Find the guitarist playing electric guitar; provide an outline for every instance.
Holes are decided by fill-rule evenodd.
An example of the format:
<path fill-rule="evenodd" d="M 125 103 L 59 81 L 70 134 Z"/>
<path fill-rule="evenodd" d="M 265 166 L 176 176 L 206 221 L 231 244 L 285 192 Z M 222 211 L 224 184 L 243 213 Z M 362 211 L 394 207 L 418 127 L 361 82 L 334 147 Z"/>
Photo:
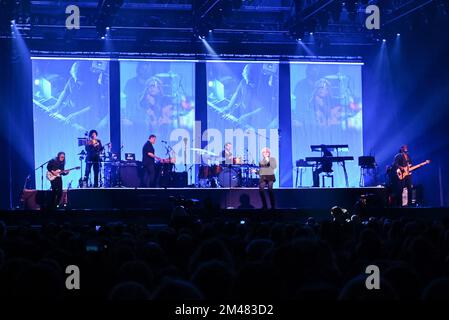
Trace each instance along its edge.
<path fill-rule="evenodd" d="M 60 203 L 62 197 L 63 189 L 62 177 L 61 176 L 69 174 L 69 170 L 64 170 L 65 164 L 65 152 L 58 152 L 57 157 L 50 160 L 47 165 L 47 178 L 51 181 L 52 197 L 52 202 L 51 204 L 53 209 L 57 208 Z"/>
<path fill-rule="evenodd" d="M 398 154 L 394 157 L 394 171 L 397 177 L 396 196 L 399 205 L 406 206 L 410 204 L 411 200 L 412 178 L 412 171 L 413 171 L 431 162 L 428 160 L 415 166 L 412 166 L 412 162 L 408 152 L 408 145 L 403 145 L 400 149 Z M 405 187 L 407 190 L 407 201 L 402 201 L 402 193 Z"/>

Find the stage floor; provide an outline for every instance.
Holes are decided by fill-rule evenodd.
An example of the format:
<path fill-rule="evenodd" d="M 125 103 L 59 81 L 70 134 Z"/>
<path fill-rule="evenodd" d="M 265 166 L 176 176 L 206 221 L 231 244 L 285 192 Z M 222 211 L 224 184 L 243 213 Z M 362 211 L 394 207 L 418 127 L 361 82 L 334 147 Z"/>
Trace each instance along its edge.
<path fill-rule="evenodd" d="M 175 204 L 175 199 L 194 199 L 195 206 L 222 209 L 260 209 L 262 205 L 258 188 L 94 188 L 87 188 L 83 189 L 70 189 L 64 193 L 68 209 L 81 210 L 135 209 L 156 210 L 166 210 L 172 208 Z M 385 187 L 369 187 L 365 188 L 278 188 L 274 189 L 277 209 L 328 209 L 335 205 L 339 205 L 348 209 L 352 208 L 361 195 L 371 194 L 380 208 L 384 206 L 387 194 Z M 48 205 L 50 197 L 50 191 L 24 190 L 24 208 L 34 210 L 45 209 Z M 268 196 L 266 191 L 267 201 Z"/>

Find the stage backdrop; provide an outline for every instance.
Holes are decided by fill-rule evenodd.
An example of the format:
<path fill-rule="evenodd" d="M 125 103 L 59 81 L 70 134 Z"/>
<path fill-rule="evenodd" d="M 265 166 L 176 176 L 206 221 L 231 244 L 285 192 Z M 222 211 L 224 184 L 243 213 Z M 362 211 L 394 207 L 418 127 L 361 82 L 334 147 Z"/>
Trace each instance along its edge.
<path fill-rule="evenodd" d="M 273 155 L 279 160 L 279 96 L 279 64 L 275 62 L 233 62 L 211 61 L 207 63 L 207 102 L 208 106 L 207 113 L 207 134 L 203 135 L 203 140 L 207 140 L 208 144 L 207 149 L 216 155 L 220 155 L 226 142 L 232 142 L 232 152 L 234 156 L 240 158 L 243 163 L 253 163 L 257 164 L 261 156 L 260 152 L 263 147 L 270 147 Z M 214 162 L 214 158 L 208 157 L 207 161 Z"/>
<path fill-rule="evenodd" d="M 291 91 L 292 149 L 293 163 L 308 156 L 321 156 L 316 152 L 311 152 L 310 145 L 331 144 L 348 144 L 350 149 L 346 152 L 340 152 L 339 156 L 354 156 L 355 160 L 346 164 L 349 180 L 349 186 L 359 186 L 360 171 L 358 165 L 358 157 L 363 155 L 362 98 L 361 64 L 291 63 Z M 342 167 L 334 163 L 333 167 L 336 187 L 345 187 L 345 181 Z M 302 186 L 312 186 L 312 169 L 308 168 L 303 171 Z M 293 176 L 296 180 L 296 168 Z M 332 156 L 337 156 L 335 151 Z"/>
<path fill-rule="evenodd" d="M 69 59 L 33 58 L 32 68 L 33 86 L 33 107 L 35 166 L 37 167 L 52 158 L 60 151 L 64 151 L 66 155 L 66 169 L 81 165 L 78 154 L 85 148 L 78 146 L 78 138 L 83 138 L 89 130 L 96 129 L 103 144 L 109 143 L 110 130 L 109 119 L 109 62 L 104 60 L 88 59 Z M 80 171 L 74 171 L 64 180 L 64 188 L 77 187 L 80 176 Z M 41 189 L 41 172 L 39 169 L 36 173 L 36 188 Z M 43 189 L 50 189 L 50 184 L 44 176 L 43 182 Z M 46 166 L 44 166 L 44 175 L 46 171 Z"/>
<path fill-rule="evenodd" d="M 135 153 L 137 161 L 142 159 L 142 148 L 151 133 L 157 136 L 155 148 L 156 155 L 162 158 L 176 157 L 176 170 L 180 172 L 185 170 L 185 163 L 188 169 L 194 170 L 193 163 L 194 158 L 191 149 L 193 145 L 195 118 L 195 67 L 194 62 L 186 61 L 157 61 L 153 60 L 143 61 L 120 60 L 121 109 L 121 141 L 124 153 Z M 187 150 L 186 155 L 183 150 Z"/>

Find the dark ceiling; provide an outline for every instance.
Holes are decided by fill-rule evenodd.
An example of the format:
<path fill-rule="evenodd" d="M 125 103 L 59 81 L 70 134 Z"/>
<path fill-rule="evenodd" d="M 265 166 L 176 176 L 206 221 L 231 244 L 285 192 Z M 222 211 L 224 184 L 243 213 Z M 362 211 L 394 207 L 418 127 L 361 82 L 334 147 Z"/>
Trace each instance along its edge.
<path fill-rule="evenodd" d="M 80 46 L 90 42 L 100 42 L 105 35 L 111 42 L 122 45 L 148 47 L 147 51 L 156 46 L 165 47 L 171 46 L 186 47 L 196 43 L 201 44 L 200 36 L 214 47 L 258 46 L 262 47 L 296 45 L 300 38 L 305 45 L 312 44 L 318 48 L 334 46 L 369 46 L 377 43 L 380 39 L 401 33 L 409 33 L 418 32 L 428 24 L 441 19 L 447 20 L 448 5 L 442 0 L 380 0 L 376 1 L 334 0 L 193 0 L 103 0 L 97 1 L 81 0 L 61 1 L 38 0 L 34 1 L 0 0 L 1 37 L 10 37 L 10 21 L 14 20 L 23 37 L 34 47 L 38 49 L 59 42 Z M 365 26 L 366 15 L 365 8 L 371 4 L 377 5 L 381 13 L 381 30 L 368 30 Z M 65 10 L 67 6 L 74 4 L 80 8 L 81 17 L 79 30 L 67 30 L 65 26 L 66 15 Z"/>

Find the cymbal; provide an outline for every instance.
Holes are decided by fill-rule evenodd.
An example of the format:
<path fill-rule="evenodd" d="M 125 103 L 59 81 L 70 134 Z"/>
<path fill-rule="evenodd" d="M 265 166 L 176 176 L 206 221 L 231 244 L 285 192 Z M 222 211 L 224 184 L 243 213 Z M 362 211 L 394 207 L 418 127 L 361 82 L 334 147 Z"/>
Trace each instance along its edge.
<path fill-rule="evenodd" d="M 218 156 L 214 153 L 210 151 L 204 149 L 196 148 L 190 148 L 190 150 L 198 153 L 202 155 L 207 155 L 216 157 Z"/>

